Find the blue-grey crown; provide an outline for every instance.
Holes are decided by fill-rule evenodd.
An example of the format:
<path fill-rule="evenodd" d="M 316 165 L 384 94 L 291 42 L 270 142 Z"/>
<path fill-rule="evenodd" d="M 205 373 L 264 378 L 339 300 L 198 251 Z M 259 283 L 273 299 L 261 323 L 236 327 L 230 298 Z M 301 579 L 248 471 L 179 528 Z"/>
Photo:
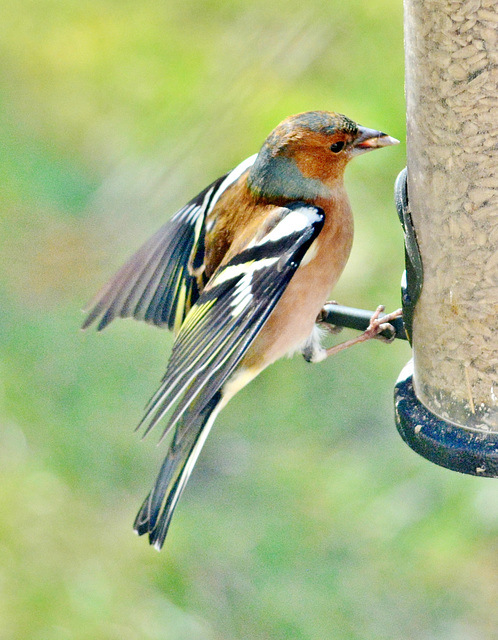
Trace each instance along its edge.
<path fill-rule="evenodd" d="M 358 125 L 353 121 L 342 114 L 320 111 L 302 113 L 290 118 L 288 122 L 294 126 L 305 128 L 311 131 L 327 135 L 331 135 L 338 131 L 342 131 L 349 134 L 356 135 L 358 131 Z"/>

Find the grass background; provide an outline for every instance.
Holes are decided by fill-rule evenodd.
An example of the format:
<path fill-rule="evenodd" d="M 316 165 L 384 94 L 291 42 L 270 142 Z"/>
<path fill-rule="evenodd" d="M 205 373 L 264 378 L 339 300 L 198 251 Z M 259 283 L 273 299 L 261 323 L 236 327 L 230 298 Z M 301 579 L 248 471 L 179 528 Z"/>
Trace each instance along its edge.
<path fill-rule="evenodd" d="M 173 212 L 217 176 L 257 150 L 269 131 L 289 113 L 317 109 L 333 109 L 404 140 L 402 6 L 397 0 L 262 1 L 84 0 L 0 0 L 0 177 L 1 219 L 0 304 L 1 332 L 0 401 L 0 640 L 65 640 L 325 640 L 493 640 L 497 637 L 498 505 L 495 481 L 457 475 L 417 457 L 402 442 L 393 426 L 392 387 L 410 353 L 407 344 L 382 345 L 376 340 L 312 368 L 299 358 L 278 362 L 235 398 L 218 419 L 178 509 L 164 551 L 159 555 L 131 533 L 132 520 L 156 473 L 164 451 L 153 434 L 143 443 L 132 431 L 165 368 L 171 342 L 169 334 L 129 321 L 118 322 L 101 335 L 80 332 L 81 309 L 113 271 Z M 404 142 L 398 147 L 362 157 L 349 166 L 347 180 L 356 220 L 356 239 L 350 263 L 333 296 L 342 303 L 371 309 L 380 302 L 397 308 L 403 260 L 402 236 L 393 205 L 393 181 L 405 162 Z"/>

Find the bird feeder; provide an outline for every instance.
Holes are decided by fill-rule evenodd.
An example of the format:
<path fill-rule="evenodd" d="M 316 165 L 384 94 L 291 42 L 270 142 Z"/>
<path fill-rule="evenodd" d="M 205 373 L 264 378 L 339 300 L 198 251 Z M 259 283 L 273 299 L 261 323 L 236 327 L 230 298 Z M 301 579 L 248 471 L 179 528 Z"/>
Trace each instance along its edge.
<path fill-rule="evenodd" d="M 403 296 L 405 326 L 413 348 L 413 360 L 400 375 L 395 391 L 397 426 L 403 438 L 417 452 L 436 463 L 454 470 L 475 475 L 498 477 L 498 3 L 494 0 L 405 0 L 405 33 L 407 132 L 407 171 L 399 177 L 397 187 L 397 205 L 405 229 L 407 268 Z"/>

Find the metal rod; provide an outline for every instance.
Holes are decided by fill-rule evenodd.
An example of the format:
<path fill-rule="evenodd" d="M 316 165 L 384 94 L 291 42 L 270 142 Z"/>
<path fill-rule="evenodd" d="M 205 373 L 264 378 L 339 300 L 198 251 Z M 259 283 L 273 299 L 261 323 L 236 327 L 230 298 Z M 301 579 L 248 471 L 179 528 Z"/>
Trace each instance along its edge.
<path fill-rule="evenodd" d="M 366 310 L 333 304 L 328 304 L 324 306 L 323 316 L 319 319 L 322 322 L 336 326 L 349 328 L 364 331 L 368 328 L 373 311 Z M 386 330 L 379 335 L 388 339 L 398 339 L 407 340 L 402 318 L 397 318 L 390 323 L 394 330 L 394 335 L 392 331 Z"/>

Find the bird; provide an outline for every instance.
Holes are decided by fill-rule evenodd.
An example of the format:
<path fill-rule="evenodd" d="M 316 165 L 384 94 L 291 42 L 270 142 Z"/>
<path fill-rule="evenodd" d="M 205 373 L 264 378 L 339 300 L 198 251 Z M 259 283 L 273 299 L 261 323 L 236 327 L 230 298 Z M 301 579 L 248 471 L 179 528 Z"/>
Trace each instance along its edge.
<path fill-rule="evenodd" d="M 353 240 L 353 217 L 343 179 L 346 166 L 355 156 L 400 142 L 379 130 L 363 127 L 342 114 L 328 111 L 310 111 L 286 117 L 267 137 L 258 153 L 248 158 L 195 196 L 150 238 L 99 292 L 88 308 L 83 330 L 95 322 L 99 332 L 117 317 L 130 317 L 174 331 L 175 339 L 165 373 L 159 387 L 147 405 L 140 426 L 144 428 L 144 436 L 172 410 L 161 438 L 173 430 L 167 453 L 152 488 L 143 503 L 134 522 L 135 533 L 148 535 L 149 541 L 157 550 L 162 549 L 174 512 L 213 423 L 229 400 L 267 367 L 281 357 L 301 352 L 309 362 L 318 362 L 351 345 L 373 338 L 390 326 L 389 321 L 401 314 L 401 310 L 382 316 L 385 307 L 379 305 L 365 333 L 326 350 L 321 344 L 320 313 L 346 264 Z"/>

